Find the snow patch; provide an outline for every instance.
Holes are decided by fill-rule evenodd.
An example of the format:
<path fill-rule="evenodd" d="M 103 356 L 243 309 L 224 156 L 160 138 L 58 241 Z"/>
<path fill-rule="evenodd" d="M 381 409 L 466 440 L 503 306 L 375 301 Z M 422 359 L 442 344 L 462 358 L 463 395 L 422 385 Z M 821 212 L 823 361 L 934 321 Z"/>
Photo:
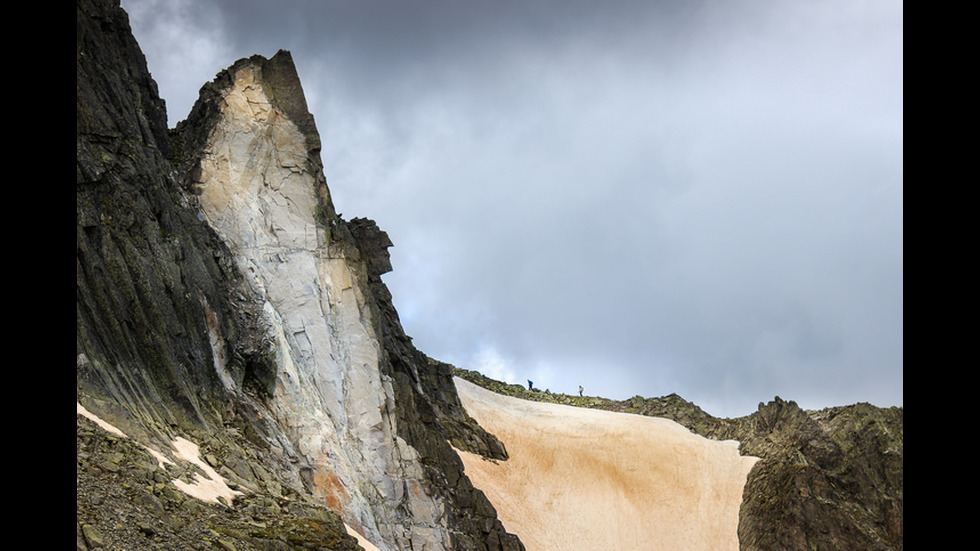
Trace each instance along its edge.
<path fill-rule="evenodd" d="M 198 446 L 191 441 L 178 437 L 172 443 L 174 455 L 178 458 L 191 463 L 200 468 L 207 476 L 196 473 L 194 482 L 185 482 L 179 479 L 171 480 L 177 488 L 188 495 L 203 501 L 227 505 L 231 505 L 235 496 L 243 494 L 228 487 L 224 479 L 211 467 L 201 459 Z M 90 412 L 76 401 L 77 409 L 77 415 L 81 415 L 91 420 L 108 432 L 120 437 L 129 438 L 125 433 Z M 161 467 L 167 464 L 175 463 L 158 451 L 144 445 L 148 452 L 156 458 Z"/>

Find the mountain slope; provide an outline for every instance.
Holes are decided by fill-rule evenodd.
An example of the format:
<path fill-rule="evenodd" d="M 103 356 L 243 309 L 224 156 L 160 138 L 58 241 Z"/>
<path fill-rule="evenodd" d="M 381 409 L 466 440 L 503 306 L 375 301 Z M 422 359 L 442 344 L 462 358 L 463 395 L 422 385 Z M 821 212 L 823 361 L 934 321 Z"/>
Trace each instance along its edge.
<path fill-rule="evenodd" d="M 287 507 L 306 523 L 338 516 L 381 548 L 521 549 L 516 537 L 506 533 L 482 493 L 472 487 L 448 441 L 500 459 L 507 456 L 501 445 L 463 412 L 455 395 L 450 367 L 429 362 L 403 333 L 380 275 L 387 270 L 387 237 L 370 220 L 342 220 L 334 210 L 320 166 L 318 134 L 288 52 L 240 60 L 204 88 L 190 117 L 169 133 L 161 100 L 118 1 L 79 0 L 77 4 L 77 231 L 77 400 L 84 409 L 172 462 L 154 467 L 136 459 L 134 469 L 154 479 L 193 482 L 193 469 L 174 444 L 186 440 L 200 446 L 201 453 L 241 496 L 243 520 L 258 501 L 273 509 Z M 113 463 L 89 461 L 105 446 L 118 446 L 117 437 L 102 435 L 79 416 L 79 482 L 79 523 L 111 539 L 117 532 L 96 505 L 107 477 L 124 477 L 129 469 L 100 469 Z M 250 535 L 236 531 L 238 549 L 257 548 L 296 533 Z M 186 548 L 187 540 L 177 530 L 170 548 Z M 169 486 L 144 488 L 160 500 Z M 192 502 L 174 498 L 167 506 L 181 508 Z"/>

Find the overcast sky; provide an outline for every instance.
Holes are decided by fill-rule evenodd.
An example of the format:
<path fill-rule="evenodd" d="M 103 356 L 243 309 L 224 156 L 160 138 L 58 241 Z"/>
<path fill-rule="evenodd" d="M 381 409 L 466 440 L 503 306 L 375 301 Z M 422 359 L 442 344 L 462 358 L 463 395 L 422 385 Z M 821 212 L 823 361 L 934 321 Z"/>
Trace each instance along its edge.
<path fill-rule="evenodd" d="M 903 5 L 895 0 L 578 1 L 574 0 L 323 0 L 122 0 L 174 125 L 186 116 L 201 86 L 239 58 L 291 50 L 323 142 L 322 158 L 335 205 L 345 218 L 370 217 L 391 235 L 394 272 L 384 275 L 406 330 L 428 355 L 504 380 L 573 394 L 581 384 L 587 394 L 619 399 L 676 393 L 720 417 L 745 416 L 777 395 L 809 409 L 866 401 L 880 406 L 903 405 Z"/>

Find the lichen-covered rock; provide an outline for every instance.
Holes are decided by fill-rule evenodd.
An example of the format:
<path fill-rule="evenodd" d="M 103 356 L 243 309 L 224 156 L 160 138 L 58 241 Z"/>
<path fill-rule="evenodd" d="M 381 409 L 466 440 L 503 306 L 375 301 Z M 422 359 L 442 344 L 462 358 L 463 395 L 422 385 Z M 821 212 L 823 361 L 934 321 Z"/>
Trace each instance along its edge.
<path fill-rule="evenodd" d="M 864 403 L 812 412 L 801 410 L 796 404 L 777 399 L 748 417 L 740 430 L 763 458 L 751 474 L 744 494 L 740 527 L 743 549 L 859 549 L 890 550 L 903 549 L 903 408 L 879 408 Z"/>
<path fill-rule="evenodd" d="M 77 550 L 82 551 L 102 549 L 152 549 L 178 551 L 226 548 L 240 551 L 255 550 L 330 549 L 341 551 L 359 550 L 355 539 L 348 534 L 340 518 L 325 506 L 314 502 L 303 494 L 273 497 L 251 492 L 237 500 L 233 508 L 223 504 L 200 501 L 175 490 L 167 481 L 179 475 L 188 465 L 160 465 L 145 447 L 128 437 L 112 435 L 80 415 L 77 424 L 76 504 Z"/>
<path fill-rule="evenodd" d="M 87 405 L 116 409 L 118 423 L 137 433 L 143 420 L 150 426 L 186 430 L 223 425 L 230 398 L 214 367 L 216 355 L 224 355 L 226 371 L 241 382 L 266 369 L 269 360 L 258 324 L 258 307 L 249 297 L 227 247 L 198 217 L 198 213 L 176 186 L 173 169 L 167 158 L 170 149 L 163 106 L 118 2 L 78 1 L 77 50 L 77 117 L 76 242 L 77 318 L 76 363 L 78 389 Z M 212 335 L 223 334 L 224 342 L 213 342 Z"/>

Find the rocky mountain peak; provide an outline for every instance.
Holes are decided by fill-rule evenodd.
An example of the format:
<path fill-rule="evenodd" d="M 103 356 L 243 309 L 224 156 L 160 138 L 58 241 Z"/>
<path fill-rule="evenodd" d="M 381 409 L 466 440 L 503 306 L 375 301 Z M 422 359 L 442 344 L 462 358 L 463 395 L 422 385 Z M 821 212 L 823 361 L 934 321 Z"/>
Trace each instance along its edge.
<path fill-rule="evenodd" d="M 332 517 L 381 549 L 483 549 L 522 548 L 496 519 L 494 509 L 467 480 L 449 439 L 489 450 L 494 441 L 454 402 L 440 399 L 452 389 L 452 373 L 432 368 L 402 331 L 380 275 L 390 269 L 388 236 L 369 220 L 345 221 L 334 212 L 319 156 L 320 139 L 289 52 L 240 59 L 205 85 L 189 117 L 168 134 L 160 100 L 119 3 L 108 0 L 78 1 L 78 177 L 77 181 L 78 309 L 77 368 L 79 408 L 178 465 L 177 442 L 193 442 L 235 489 L 234 509 L 297 502 L 288 518 L 320 523 Z M 102 494 L 103 484 L 89 482 L 104 473 L 80 461 L 80 523 L 112 539 L 116 523 L 87 499 Z M 94 458 L 106 443 L 87 428 L 80 435 L 80 457 Z M 299 537 L 281 524 L 278 531 L 238 540 L 247 549 L 275 537 Z M 152 476 L 164 481 L 178 475 L 163 467 Z M 187 503 L 154 493 L 169 508 Z M 181 531 L 169 531 L 165 539 L 183 542 Z"/>

